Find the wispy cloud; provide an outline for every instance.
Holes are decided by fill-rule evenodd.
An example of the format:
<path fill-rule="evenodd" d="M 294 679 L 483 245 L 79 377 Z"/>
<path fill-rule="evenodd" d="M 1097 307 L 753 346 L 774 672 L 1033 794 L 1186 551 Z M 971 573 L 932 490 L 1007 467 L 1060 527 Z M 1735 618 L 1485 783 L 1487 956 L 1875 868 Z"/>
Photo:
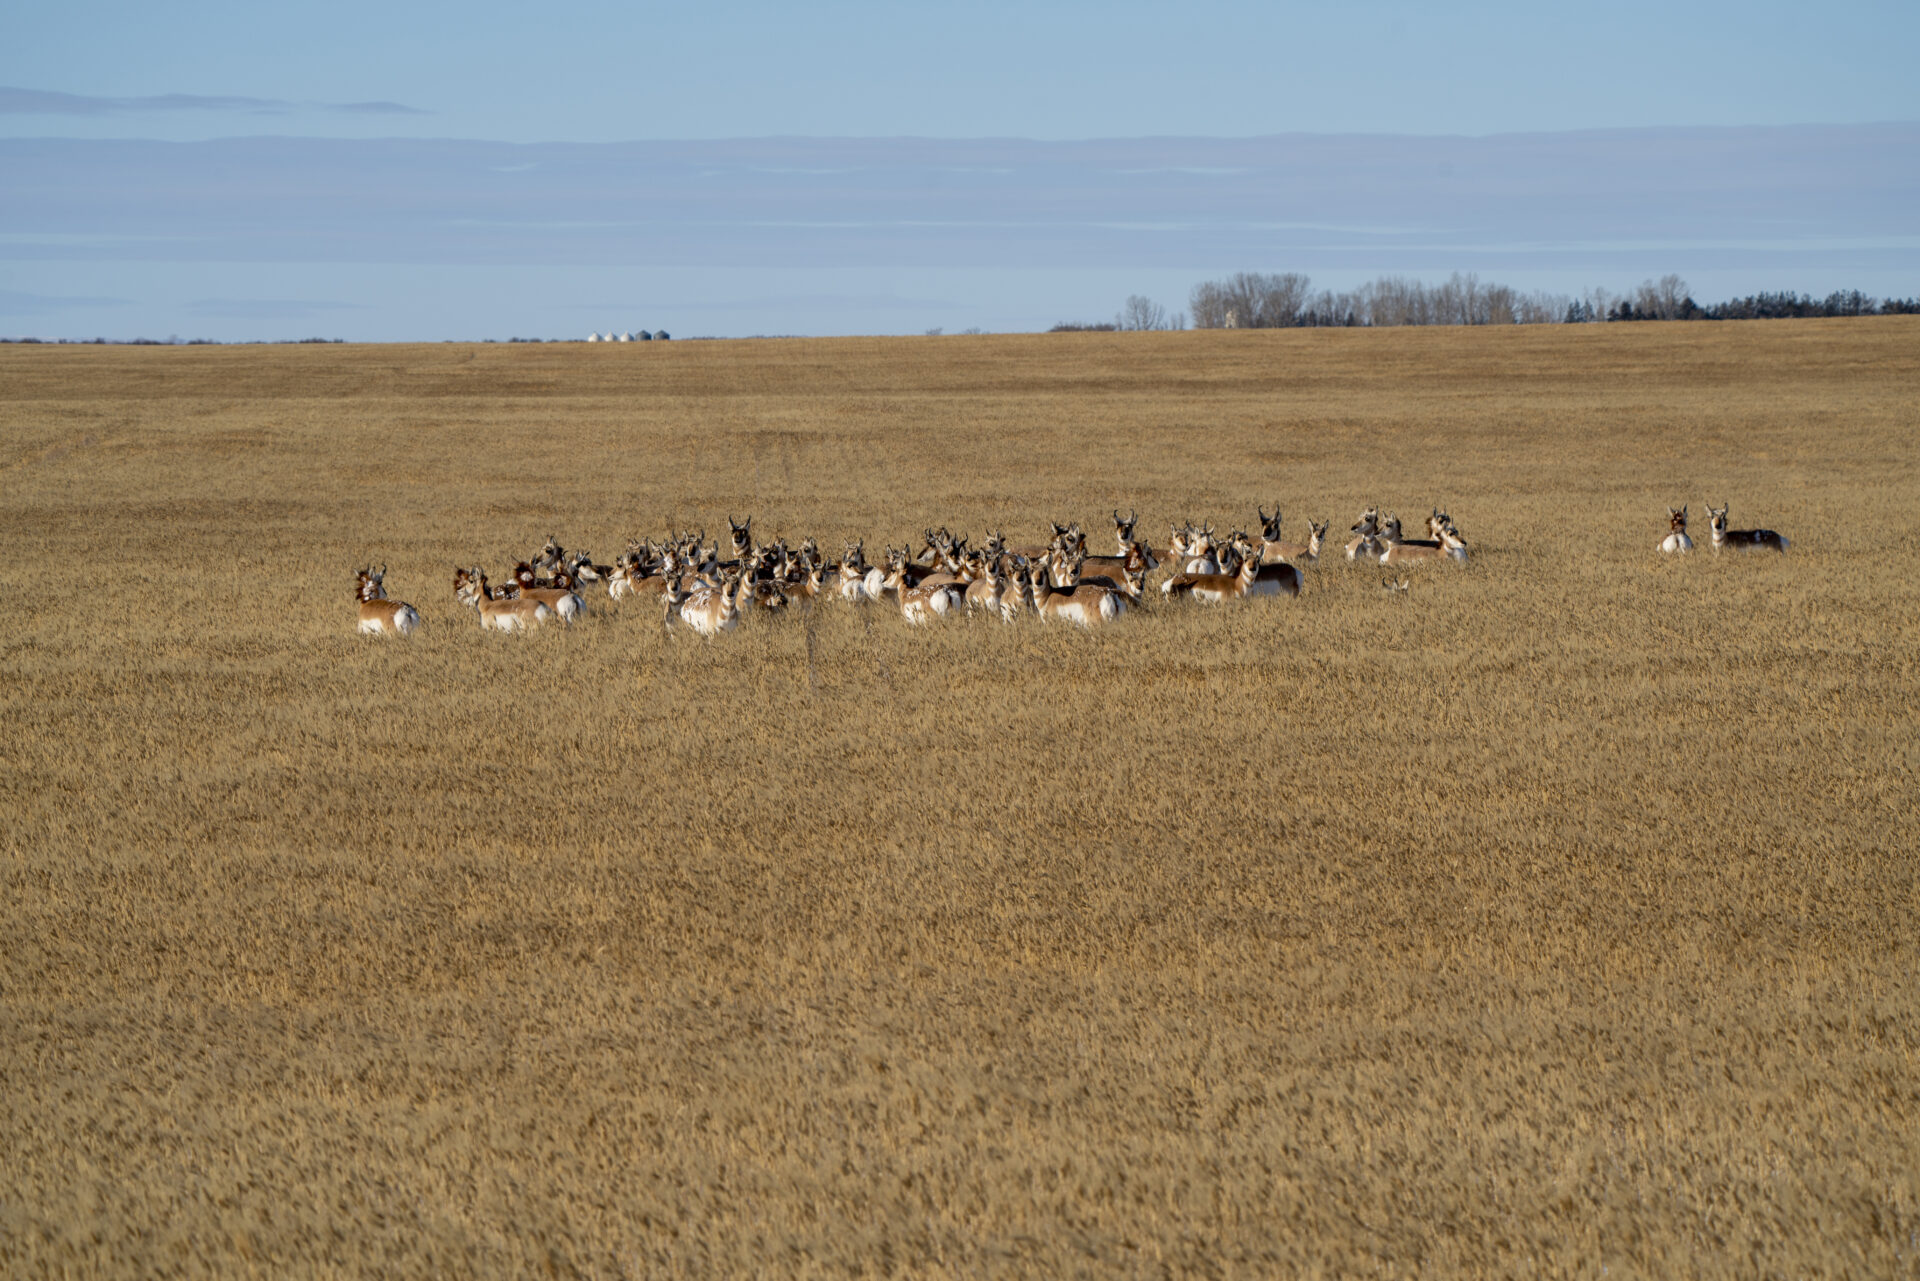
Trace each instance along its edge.
<path fill-rule="evenodd" d="M 859 294 L 814 293 L 779 295 L 720 300 L 706 299 L 647 303 L 640 309 L 675 313 L 694 312 L 776 311 L 784 309 L 840 311 L 851 310 L 874 311 L 919 311 L 931 308 L 966 308 L 972 305 L 944 299 L 915 298 L 885 293 Z M 635 305 L 630 302 L 609 304 L 566 304 L 567 310 L 604 312 L 613 314 L 632 313 Z"/>
<path fill-rule="evenodd" d="M 0 86 L 0 114 L 97 115 L 128 113 L 205 111 L 270 115 L 287 115 L 309 111 L 360 114 L 426 115 L 430 112 L 390 101 L 328 103 L 236 96 L 178 94 L 130 97 L 99 96 Z"/>
<path fill-rule="evenodd" d="M 72 308 L 130 305 L 131 300 L 112 297 L 47 295 L 27 292 L 0 290 L 0 315 L 40 315 Z"/>
<path fill-rule="evenodd" d="M 331 312 L 366 309 L 363 304 L 321 300 L 208 298 L 188 303 L 187 311 L 198 317 L 259 320 L 286 320 L 311 318 Z"/>

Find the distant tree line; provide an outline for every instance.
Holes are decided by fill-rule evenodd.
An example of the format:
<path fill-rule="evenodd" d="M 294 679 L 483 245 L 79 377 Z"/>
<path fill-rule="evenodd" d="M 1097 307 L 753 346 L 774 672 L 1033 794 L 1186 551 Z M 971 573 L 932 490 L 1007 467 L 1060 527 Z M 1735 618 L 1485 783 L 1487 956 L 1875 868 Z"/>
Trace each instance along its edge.
<path fill-rule="evenodd" d="M 1671 274 L 1645 282 L 1629 295 L 1596 288 L 1577 298 L 1544 291 L 1526 292 L 1458 272 L 1438 285 L 1398 276 L 1384 276 L 1350 291 L 1312 290 L 1310 278 L 1300 273 L 1244 273 L 1194 286 L 1189 300 L 1194 328 L 1384 327 L 1388 326 L 1577 323 L 1643 320 L 1703 320 L 1920 314 L 1920 299 L 1877 300 L 1856 290 L 1834 292 L 1823 299 L 1795 293 L 1760 293 L 1704 307 L 1695 302 L 1684 279 Z M 1176 325 L 1156 326 L 1124 324 L 1126 317 L 1159 311 L 1148 299 L 1130 298 L 1120 324 L 1101 328 L 1184 327 L 1185 317 Z"/>
<path fill-rule="evenodd" d="M 1630 297 L 1609 298 L 1598 290 L 1569 306 L 1568 322 L 1662 320 L 1735 320 L 1789 318 L 1820 318 L 1920 314 L 1920 299 L 1876 299 L 1857 290 L 1836 291 L 1822 298 L 1790 292 L 1762 292 L 1706 306 L 1697 304 L 1680 283 L 1677 299 L 1669 289 L 1657 289 L 1650 295 L 1646 284 Z"/>
<path fill-rule="evenodd" d="M 1310 278 L 1301 274 L 1239 273 L 1224 280 L 1197 284 L 1189 300 L 1195 328 L 1368 327 L 1418 325 L 1472 325 L 1558 322 L 1565 319 L 1571 299 L 1563 295 L 1523 292 L 1502 284 L 1482 282 L 1476 275 L 1455 273 L 1444 283 L 1432 284 L 1400 276 L 1385 276 L 1350 291 L 1312 290 Z"/>

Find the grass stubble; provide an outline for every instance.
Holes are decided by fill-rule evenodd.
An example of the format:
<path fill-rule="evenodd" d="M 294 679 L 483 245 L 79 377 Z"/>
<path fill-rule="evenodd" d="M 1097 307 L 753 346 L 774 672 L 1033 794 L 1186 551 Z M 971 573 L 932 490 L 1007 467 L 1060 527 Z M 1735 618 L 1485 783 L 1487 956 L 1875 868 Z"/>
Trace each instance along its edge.
<path fill-rule="evenodd" d="M 15 1275 L 730 1274 L 1887 1275 L 1920 1269 L 1914 573 L 1920 322 L 1891 320 L 1460 331 L 1230 333 L 544 346 L 0 349 L 0 1270 Z M 1448 507 L 1474 551 L 1388 595 L 1377 567 L 1322 564 L 1299 599 L 1215 610 L 1156 606 L 1103 633 L 961 624 L 910 632 L 892 610 L 830 607 L 704 643 L 601 596 L 576 628 L 490 636 L 450 596 L 452 566 L 525 554 L 551 533 L 609 559 L 628 537 L 754 513 L 756 532 L 899 542 L 929 524 L 1016 537 L 1133 506 L 1156 535 L 1186 516 L 1240 524 L 1277 499 L 1289 520 Z M 1788 556 L 1661 558 L 1665 504 L 1713 499 L 1794 539 Z M 425 622 L 407 643 L 354 635 L 350 571 L 371 558 Z"/>

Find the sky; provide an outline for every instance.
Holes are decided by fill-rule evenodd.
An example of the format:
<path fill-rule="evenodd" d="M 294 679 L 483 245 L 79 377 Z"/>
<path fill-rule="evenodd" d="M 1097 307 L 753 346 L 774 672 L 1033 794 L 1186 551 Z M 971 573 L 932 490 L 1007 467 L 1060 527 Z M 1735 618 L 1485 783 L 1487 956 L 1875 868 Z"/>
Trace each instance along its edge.
<path fill-rule="evenodd" d="M 1920 152 L 1919 4 L 1894 4 L 1066 4 L 740 4 L 405 5 L 107 4 L 69 1 L 13 9 L 0 50 L 0 242 L 0 335 L 370 339 L 580 336 L 590 330 L 669 327 L 679 334 L 918 332 L 931 327 L 1021 329 L 1109 317 L 1132 292 L 1180 307 L 1193 283 L 1236 270 L 1300 270 L 1337 289 L 1389 272 L 1439 279 L 1458 269 L 1523 287 L 1575 292 L 1679 272 L 1703 301 L 1762 288 L 1920 295 Z"/>

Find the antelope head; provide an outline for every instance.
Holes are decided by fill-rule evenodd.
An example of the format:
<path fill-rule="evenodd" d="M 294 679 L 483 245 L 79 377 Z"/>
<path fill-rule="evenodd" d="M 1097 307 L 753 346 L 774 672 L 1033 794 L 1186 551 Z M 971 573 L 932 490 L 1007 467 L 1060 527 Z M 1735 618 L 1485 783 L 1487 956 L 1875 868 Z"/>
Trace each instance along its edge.
<path fill-rule="evenodd" d="M 1280 506 L 1276 504 L 1275 510 L 1271 517 L 1267 516 L 1262 508 L 1256 508 L 1262 527 L 1262 537 L 1269 542 L 1280 542 L 1282 537 L 1282 514 Z"/>

